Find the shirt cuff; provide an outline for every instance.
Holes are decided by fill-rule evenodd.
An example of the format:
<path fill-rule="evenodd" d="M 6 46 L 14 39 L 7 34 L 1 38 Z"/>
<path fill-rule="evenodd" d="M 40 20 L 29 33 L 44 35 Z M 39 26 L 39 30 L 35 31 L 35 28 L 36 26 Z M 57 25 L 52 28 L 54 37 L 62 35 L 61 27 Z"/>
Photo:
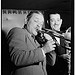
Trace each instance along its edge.
<path fill-rule="evenodd" d="M 41 48 L 42 52 L 44 56 L 45 58 L 46 56 L 44 50 Z"/>

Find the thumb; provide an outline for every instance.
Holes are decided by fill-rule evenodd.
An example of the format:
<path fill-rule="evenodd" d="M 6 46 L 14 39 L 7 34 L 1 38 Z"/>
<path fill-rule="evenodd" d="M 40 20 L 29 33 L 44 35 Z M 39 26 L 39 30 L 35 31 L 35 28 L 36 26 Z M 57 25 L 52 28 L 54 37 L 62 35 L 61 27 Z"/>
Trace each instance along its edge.
<path fill-rule="evenodd" d="M 53 38 L 49 35 L 45 33 L 44 34 L 45 38 L 48 40 L 52 39 Z"/>

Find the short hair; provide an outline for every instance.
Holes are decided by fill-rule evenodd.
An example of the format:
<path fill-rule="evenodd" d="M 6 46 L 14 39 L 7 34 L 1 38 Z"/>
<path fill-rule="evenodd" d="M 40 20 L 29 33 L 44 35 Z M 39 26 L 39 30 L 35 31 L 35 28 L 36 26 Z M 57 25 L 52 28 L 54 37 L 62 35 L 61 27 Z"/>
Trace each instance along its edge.
<path fill-rule="evenodd" d="M 50 18 L 51 16 L 52 15 L 59 15 L 60 17 L 60 14 L 56 13 L 52 13 L 54 14 L 50 14 Z"/>
<path fill-rule="evenodd" d="M 37 10 L 33 10 L 32 12 L 31 10 L 27 16 L 27 20 L 28 22 L 34 13 L 39 14 L 41 14 L 43 17 L 43 13 L 42 12 Z"/>

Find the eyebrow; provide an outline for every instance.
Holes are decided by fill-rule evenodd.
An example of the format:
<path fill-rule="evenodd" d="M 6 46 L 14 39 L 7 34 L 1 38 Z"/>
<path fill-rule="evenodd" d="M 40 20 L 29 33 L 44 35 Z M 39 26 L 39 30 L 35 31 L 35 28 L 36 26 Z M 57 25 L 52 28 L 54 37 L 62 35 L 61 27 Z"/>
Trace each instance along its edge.
<path fill-rule="evenodd" d="M 35 19 L 40 19 L 36 17 L 35 17 Z"/>
<path fill-rule="evenodd" d="M 35 20 L 39 21 L 39 18 L 38 17 L 35 17 L 34 21 Z M 42 22 L 43 22 L 43 21 L 42 20 Z"/>
<path fill-rule="evenodd" d="M 49 18 L 52 19 L 56 19 L 54 18 Z M 61 18 L 56 18 L 59 19 Z"/>

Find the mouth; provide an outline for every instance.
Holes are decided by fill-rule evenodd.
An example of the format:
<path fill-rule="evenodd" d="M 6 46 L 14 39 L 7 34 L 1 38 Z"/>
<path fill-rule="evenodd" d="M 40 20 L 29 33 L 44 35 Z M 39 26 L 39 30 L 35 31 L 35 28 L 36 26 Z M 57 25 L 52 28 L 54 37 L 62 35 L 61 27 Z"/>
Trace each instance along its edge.
<path fill-rule="evenodd" d="M 37 33 L 40 29 L 39 28 L 35 28 L 35 29 Z"/>
<path fill-rule="evenodd" d="M 57 24 L 53 25 L 56 26 L 60 26 Z"/>
<path fill-rule="evenodd" d="M 38 32 L 38 30 L 39 29 L 35 28 L 35 31 Z"/>

